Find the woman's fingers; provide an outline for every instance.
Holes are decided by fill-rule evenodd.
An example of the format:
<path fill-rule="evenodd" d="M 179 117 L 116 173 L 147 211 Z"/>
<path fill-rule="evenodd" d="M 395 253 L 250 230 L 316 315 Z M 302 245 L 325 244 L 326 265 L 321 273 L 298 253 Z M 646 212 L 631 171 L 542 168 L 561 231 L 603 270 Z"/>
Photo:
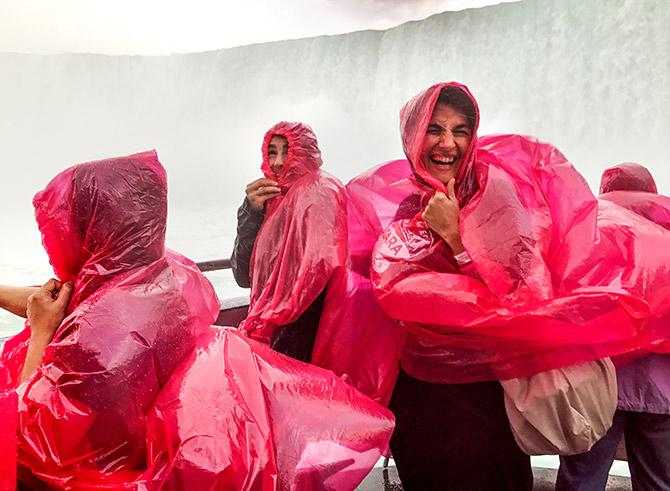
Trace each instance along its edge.
<path fill-rule="evenodd" d="M 262 209 L 265 201 L 277 195 L 281 192 L 277 182 L 273 180 L 265 178 L 260 178 L 248 184 L 245 191 L 247 198 L 253 207 L 257 209 Z"/>
<path fill-rule="evenodd" d="M 450 200 L 457 200 L 455 190 L 455 179 L 453 178 L 451 179 L 450 179 L 447 185 L 448 196 Z"/>
<path fill-rule="evenodd" d="M 248 195 L 250 191 L 253 192 L 261 188 L 270 187 L 274 186 L 275 187 L 279 185 L 276 181 L 266 178 L 260 178 L 253 181 L 246 186 L 246 191 Z"/>
<path fill-rule="evenodd" d="M 281 189 L 277 186 L 271 185 L 267 185 L 269 186 L 261 186 L 254 192 L 259 196 L 274 195 L 280 193 Z"/>

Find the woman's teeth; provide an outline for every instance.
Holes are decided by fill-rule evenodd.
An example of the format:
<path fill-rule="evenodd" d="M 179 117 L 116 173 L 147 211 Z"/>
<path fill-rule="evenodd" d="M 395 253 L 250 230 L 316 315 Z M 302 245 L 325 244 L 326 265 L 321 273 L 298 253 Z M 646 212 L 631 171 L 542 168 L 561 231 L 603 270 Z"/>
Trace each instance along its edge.
<path fill-rule="evenodd" d="M 443 158 L 441 157 L 434 157 L 430 159 L 436 164 L 439 165 L 450 165 L 454 163 L 455 159 L 454 157 Z"/>

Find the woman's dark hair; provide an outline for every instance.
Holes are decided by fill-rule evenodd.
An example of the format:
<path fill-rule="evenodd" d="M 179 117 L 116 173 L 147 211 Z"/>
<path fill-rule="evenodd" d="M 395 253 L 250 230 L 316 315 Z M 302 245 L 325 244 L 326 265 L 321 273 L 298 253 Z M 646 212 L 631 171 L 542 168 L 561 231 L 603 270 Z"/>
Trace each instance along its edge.
<path fill-rule="evenodd" d="M 472 100 L 464 91 L 459 88 L 451 86 L 442 88 L 435 104 L 443 104 L 449 106 L 466 117 L 470 130 L 474 132 L 474 128 L 476 120 L 476 110 Z"/>

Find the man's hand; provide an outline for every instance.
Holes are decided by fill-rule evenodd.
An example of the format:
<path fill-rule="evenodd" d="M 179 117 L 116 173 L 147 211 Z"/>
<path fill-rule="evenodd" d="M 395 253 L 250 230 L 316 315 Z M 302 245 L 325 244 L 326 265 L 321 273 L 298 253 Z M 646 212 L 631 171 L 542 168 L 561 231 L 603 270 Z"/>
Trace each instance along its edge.
<path fill-rule="evenodd" d="M 465 250 L 461 242 L 459 225 L 460 209 L 459 205 L 455 192 L 455 180 L 452 178 L 447 184 L 448 195 L 438 191 L 430 200 L 422 213 L 422 217 L 428 226 L 444 240 L 450 247 L 454 255 L 459 254 Z"/>
<path fill-rule="evenodd" d="M 27 314 L 31 330 L 31 337 L 23 369 L 19 380 L 19 384 L 26 380 L 42 363 L 45 348 L 51 341 L 55 332 L 65 317 L 65 313 L 73 291 L 73 286 L 71 282 L 62 283 L 56 279 L 51 279 L 28 298 Z"/>
<path fill-rule="evenodd" d="M 71 282 L 64 283 L 52 278 L 29 297 L 27 307 L 27 314 L 31 329 L 31 338 L 38 338 L 50 342 L 56 330 L 60 325 L 65 316 L 66 310 L 73 291 L 73 286 Z"/>
<path fill-rule="evenodd" d="M 263 209 L 265 202 L 270 199 L 280 194 L 281 190 L 278 186 L 278 182 L 265 178 L 260 178 L 247 185 L 246 190 L 246 196 L 252 207 L 258 210 Z"/>

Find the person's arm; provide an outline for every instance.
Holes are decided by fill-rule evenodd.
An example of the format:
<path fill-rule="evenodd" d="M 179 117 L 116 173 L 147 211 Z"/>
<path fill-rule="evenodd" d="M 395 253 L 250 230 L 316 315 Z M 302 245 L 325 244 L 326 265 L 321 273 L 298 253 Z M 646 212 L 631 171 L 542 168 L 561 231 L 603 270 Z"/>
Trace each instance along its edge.
<path fill-rule="evenodd" d="M 26 318 L 26 311 L 28 299 L 32 294 L 38 290 L 38 287 L 16 287 L 0 285 L 0 308 L 1 308 L 21 317 Z"/>
<path fill-rule="evenodd" d="M 256 237 L 264 218 L 264 214 L 263 210 L 257 210 L 253 209 L 245 197 L 244 204 L 238 209 L 237 218 L 237 235 L 235 239 L 233 252 L 230 259 L 232 272 L 236 282 L 240 287 L 247 288 L 250 286 L 250 264 L 251 256 Z"/>
<path fill-rule="evenodd" d="M 262 178 L 252 182 L 247 186 L 245 199 L 237 214 L 237 235 L 235 240 L 233 252 L 230 259 L 233 275 L 237 284 L 241 287 L 250 288 L 250 261 L 256 237 L 261 226 L 265 215 L 264 207 L 266 201 L 278 195 L 281 191 L 276 182 L 266 178 Z"/>
<path fill-rule="evenodd" d="M 45 349 L 52 339 L 55 332 L 64 318 L 67 307 L 73 291 L 73 286 L 71 282 L 63 283 L 51 278 L 47 283 L 32 293 L 27 302 L 27 315 L 31 330 L 31 335 L 27 354 L 22 372 L 19 381 L 19 385 L 29 377 L 42 363 Z"/>

